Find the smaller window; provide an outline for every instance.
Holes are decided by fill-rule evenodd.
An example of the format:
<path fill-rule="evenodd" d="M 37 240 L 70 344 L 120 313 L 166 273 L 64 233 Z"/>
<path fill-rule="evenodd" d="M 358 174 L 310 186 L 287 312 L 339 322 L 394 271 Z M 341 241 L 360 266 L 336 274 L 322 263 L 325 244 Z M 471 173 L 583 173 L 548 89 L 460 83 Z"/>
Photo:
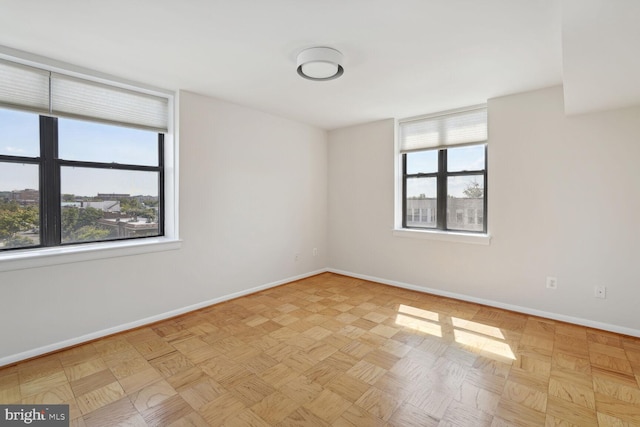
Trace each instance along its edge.
<path fill-rule="evenodd" d="M 476 107 L 449 113 L 444 113 L 426 117 L 401 121 L 399 128 L 400 152 L 402 179 L 402 228 L 428 228 L 446 231 L 457 231 L 487 233 L 486 217 L 487 205 L 486 193 L 487 177 L 487 113 L 485 107 Z"/>

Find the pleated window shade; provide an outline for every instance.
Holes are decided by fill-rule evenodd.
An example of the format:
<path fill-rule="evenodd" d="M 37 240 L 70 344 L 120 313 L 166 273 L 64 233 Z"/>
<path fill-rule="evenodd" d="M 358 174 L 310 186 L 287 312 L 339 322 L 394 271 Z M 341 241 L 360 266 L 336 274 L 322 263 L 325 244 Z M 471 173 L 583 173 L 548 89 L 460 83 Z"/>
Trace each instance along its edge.
<path fill-rule="evenodd" d="M 28 110 L 58 116 L 86 119 L 163 132 L 167 132 L 168 124 L 168 98 L 70 76 L 6 61 L 0 59 L 0 106 Z"/>
<path fill-rule="evenodd" d="M 48 113 L 49 109 L 49 71 L 27 66 L 0 59 L 0 106 L 44 113 Z"/>
<path fill-rule="evenodd" d="M 52 114 L 73 117 L 93 119 L 108 122 L 125 124 L 165 132 L 167 127 L 168 105 L 168 100 L 164 98 L 63 75 L 52 73 L 51 84 Z"/>
<path fill-rule="evenodd" d="M 486 141 L 488 137 L 487 132 L 487 107 L 481 107 L 458 112 L 402 121 L 399 124 L 400 152 L 408 152 L 427 149 L 437 149 L 460 145 L 464 145 Z"/>

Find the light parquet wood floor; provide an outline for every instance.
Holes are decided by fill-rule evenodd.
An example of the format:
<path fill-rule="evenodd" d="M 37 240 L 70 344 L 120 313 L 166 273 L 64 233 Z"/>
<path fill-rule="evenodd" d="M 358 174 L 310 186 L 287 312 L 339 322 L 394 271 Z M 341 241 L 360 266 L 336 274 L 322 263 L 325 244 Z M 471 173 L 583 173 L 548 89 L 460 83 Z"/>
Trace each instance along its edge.
<path fill-rule="evenodd" d="M 72 426 L 345 426 L 474 426 L 640 426 L 640 339 L 386 286 L 328 273 L 323 274 L 214 306 L 202 310 L 9 367 L 0 369 L 0 403 L 69 403 Z"/>

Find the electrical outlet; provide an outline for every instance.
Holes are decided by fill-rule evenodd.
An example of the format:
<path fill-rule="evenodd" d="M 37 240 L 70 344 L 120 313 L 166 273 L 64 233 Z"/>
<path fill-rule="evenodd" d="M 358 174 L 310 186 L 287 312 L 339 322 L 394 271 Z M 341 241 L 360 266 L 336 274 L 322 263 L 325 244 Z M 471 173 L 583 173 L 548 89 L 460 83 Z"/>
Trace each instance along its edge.
<path fill-rule="evenodd" d="M 312 252 L 314 257 L 318 255 L 318 250 L 317 248 L 313 248 L 313 251 Z"/>
<path fill-rule="evenodd" d="M 557 288 L 557 278 L 555 277 L 547 277 L 546 280 L 546 288 L 556 290 Z"/>
<path fill-rule="evenodd" d="M 300 256 L 299 254 L 295 254 L 294 257 L 294 261 L 297 262 L 299 261 Z"/>
<path fill-rule="evenodd" d="M 594 296 L 597 298 L 606 299 L 606 287 L 604 286 L 596 286 L 594 289 Z"/>

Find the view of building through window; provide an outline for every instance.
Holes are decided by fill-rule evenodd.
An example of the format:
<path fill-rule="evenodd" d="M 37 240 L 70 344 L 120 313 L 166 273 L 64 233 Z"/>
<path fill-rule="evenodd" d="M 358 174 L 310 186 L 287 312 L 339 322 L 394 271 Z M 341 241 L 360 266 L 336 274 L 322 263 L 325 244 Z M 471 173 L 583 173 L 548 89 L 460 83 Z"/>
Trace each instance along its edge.
<path fill-rule="evenodd" d="M 160 182 L 158 133 L 150 131 L 78 120 L 57 119 L 58 164 L 54 175 L 47 175 L 45 179 L 59 179 L 59 187 L 46 185 L 49 189 L 58 188 L 59 212 L 50 215 L 59 221 L 60 244 L 153 236 L 161 234 Z M 0 250 L 38 246 L 44 241 L 41 231 L 41 197 L 45 190 L 41 186 L 41 166 L 39 118 L 37 114 L 11 110 L 0 109 Z"/>
<path fill-rule="evenodd" d="M 105 194 L 99 193 L 93 196 L 63 194 L 63 201 L 61 205 L 61 231 L 62 243 L 80 242 L 150 236 L 158 236 L 158 197 L 126 194 Z M 39 191 L 34 189 L 22 189 L 24 190 L 0 191 L 0 248 L 9 248 L 35 246 L 40 245 L 39 222 Z"/>
<path fill-rule="evenodd" d="M 481 232 L 485 231 L 485 144 L 479 144 L 445 149 L 424 150 L 405 153 L 405 186 L 406 198 L 404 202 L 405 227 Z M 446 198 L 439 199 L 437 186 L 445 184 Z M 446 215 L 445 221 L 439 221 L 439 213 Z M 440 169 L 439 165 L 444 159 L 446 166 Z M 444 211 L 438 203 L 446 205 Z"/>
<path fill-rule="evenodd" d="M 484 177 L 476 177 L 476 180 L 469 180 L 467 186 L 463 191 L 463 197 L 456 197 L 450 194 L 447 200 L 447 225 L 448 229 L 470 231 L 483 231 L 484 215 L 484 190 L 482 182 Z M 436 228 L 437 224 L 437 199 L 434 197 L 429 197 L 422 195 L 407 198 L 406 203 L 406 226 L 413 227 Z"/>

